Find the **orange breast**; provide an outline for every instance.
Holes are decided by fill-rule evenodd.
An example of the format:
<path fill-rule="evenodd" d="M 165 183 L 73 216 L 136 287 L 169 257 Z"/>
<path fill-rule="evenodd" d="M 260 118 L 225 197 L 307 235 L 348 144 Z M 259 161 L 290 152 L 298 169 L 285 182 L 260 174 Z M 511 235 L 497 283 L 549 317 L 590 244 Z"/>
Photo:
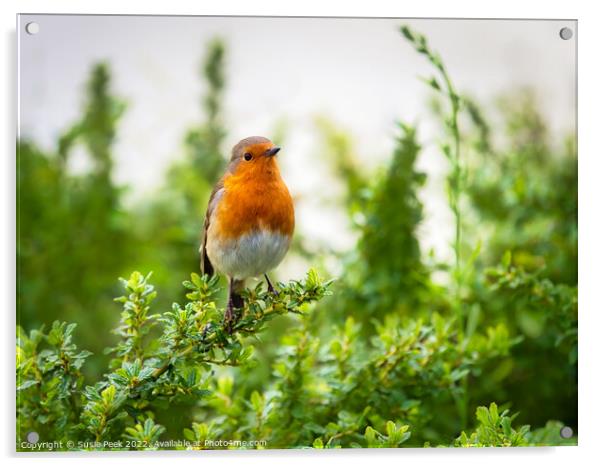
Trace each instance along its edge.
<path fill-rule="evenodd" d="M 224 180 L 224 194 L 218 205 L 216 215 L 218 235 L 225 239 L 239 236 L 254 230 L 265 229 L 291 236 L 294 229 L 294 206 L 289 192 L 276 169 L 275 173 L 271 171 L 262 174 L 255 173 L 251 176 L 243 176 L 229 175 Z"/>

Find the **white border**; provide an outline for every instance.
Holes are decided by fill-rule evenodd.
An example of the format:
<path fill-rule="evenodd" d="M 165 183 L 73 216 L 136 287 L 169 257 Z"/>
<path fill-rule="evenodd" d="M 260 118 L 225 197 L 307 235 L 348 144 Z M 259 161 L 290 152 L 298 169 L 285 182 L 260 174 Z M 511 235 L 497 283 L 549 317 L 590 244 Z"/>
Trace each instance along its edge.
<path fill-rule="evenodd" d="M 380 464 L 402 464 L 406 462 L 425 464 L 500 465 L 509 463 L 544 462 L 551 465 L 584 464 L 602 456 L 596 449 L 600 439 L 600 396 L 602 392 L 600 354 L 600 335 L 602 310 L 597 293 L 600 272 L 596 265 L 602 262 L 601 245 L 602 235 L 601 206 L 602 146 L 600 114 L 602 110 L 600 61 L 601 25 L 595 2 L 586 0 L 533 2 L 522 0 L 500 0 L 496 2 L 461 0 L 439 0 L 406 2 L 378 0 L 365 1 L 353 0 L 340 1 L 306 0 L 294 3 L 275 0 L 238 0 L 207 2 L 191 0 L 147 0 L 139 2 L 119 0 L 89 0 L 84 2 L 73 0 L 3 0 L 0 4 L 3 60 L 0 75 L 3 107 L 0 128 L 3 143 L 1 216 L 3 223 L 0 251 L 3 259 L 0 274 L 0 293 L 5 303 L 4 309 L 2 373 L 4 382 L 1 386 L 4 418 L 0 426 L 3 451 L 11 463 L 15 461 L 14 444 L 14 371 L 15 247 L 15 188 L 16 80 L 15 76 L 16 44 L 15 33 L 16 13 L 173 14 L 224 15 L 443 17 L 490 18 L 558 18 L 579 20 L 579 195 L 580 206 L 579 243 L 580 308 L 579 355 L 580 382 L 579 393 L 579 447 L 465 451 L 444 449 L 385 451 L 375 450 L 319 452 L 304 451 L 230 452 L 125 454 L 117 453 L 64 455 L 18 455 L 28 461 L 33 456 L 48 464 L 61 464 L 66 461 L 85 461 L 91 465 L 102 464 L 109 458 L 122 461 L 128 457 L 136 457 L 148 464 L 156 464 L 171 461 L 201 461 L 205 464 L 214 464 L 229 460 L 247 465 L 296 464 L 323 460 L 331 463 L 362 464 L 372 458 Z"/>

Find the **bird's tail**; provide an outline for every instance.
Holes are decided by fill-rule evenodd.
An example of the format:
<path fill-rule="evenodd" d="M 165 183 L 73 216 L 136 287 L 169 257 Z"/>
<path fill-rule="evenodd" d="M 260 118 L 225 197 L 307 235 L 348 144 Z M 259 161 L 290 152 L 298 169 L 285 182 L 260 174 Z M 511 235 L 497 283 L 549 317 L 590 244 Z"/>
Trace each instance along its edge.
<path fill-rule="evenodd" d="M 207 254 L 206 247 L 206 232 L 203 236 L 199 250 L 200 256 L 200 266 L 201 274 L 206 274 L 211 277 L 214 273 L 214 268 Z"/>

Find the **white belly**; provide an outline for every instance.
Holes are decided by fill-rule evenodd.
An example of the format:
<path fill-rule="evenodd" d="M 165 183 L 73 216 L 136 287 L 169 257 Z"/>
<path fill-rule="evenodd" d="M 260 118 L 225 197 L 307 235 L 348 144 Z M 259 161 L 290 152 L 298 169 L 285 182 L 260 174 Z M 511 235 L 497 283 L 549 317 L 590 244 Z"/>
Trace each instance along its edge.
<path fill-rule="evenodd" d="M 247 278 L 260 276 L 274 268 L 282 261 L 290 245 L 290 239 L 285 235 L 264 230 L 250 232 L 235 240 L 218 241 L 213 237 L 210 225 L 206 248 L 209 259 L 215 268 L 222 273 L 232 278 L 242 280 Z"/>

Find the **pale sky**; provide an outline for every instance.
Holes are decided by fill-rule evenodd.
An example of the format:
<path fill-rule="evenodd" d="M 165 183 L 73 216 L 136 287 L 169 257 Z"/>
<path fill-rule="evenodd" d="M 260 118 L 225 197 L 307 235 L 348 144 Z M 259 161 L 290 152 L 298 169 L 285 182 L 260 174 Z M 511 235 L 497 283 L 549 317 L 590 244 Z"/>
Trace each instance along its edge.
<path fill-rule="evenodd" d="M 111 64 L 114 92 L 127 100 L 128 108 L 121 121 L 115 152 L 115 181 L 132 186 L 133 198 L 139 198 L 162 182 L 165 168 L 176 158 L 181 157 L 183 134 L 202 119 L 199 102 L 204 89 L 198 73 L 207 42 L 219 35 L 227 44 L 225 115 L 229 131 L 225 150 L 244 137 L 254 135 L 271 136 L 278 121 L 285 118 L 289 130 L 280 158 L 283 175 L 297 202 L 297 223 L 304 233 L 342 249 L 351 248 L 353 239 L 344 226 L 346 216 L 324 202 L 339 191 L 330 186 L 325 163 L 318 158 L 319 142 L 313 118 L 323 114 L 352 133 L 360 159 L 370 170 L 390 158 L 396 119 L 418 124 L 420 141 L 426 148 L 418 164 L 431 177 L 423 195 L 427 215 L 421 231 L 423 246 L 434 249 L 440 257 L 449 257 L 450 214 L 445 200 L 442 181 L 448 167 L 436 149 L 436 133 L 426 104 L 430 91 L 417 77 L 432 75 L 432 69 L 400 35 L 399 26 L 405 23 L 427 36 L 432 48 L 440 52 L 457 87 L 490 105 L 499 94 L 525 85 L 534 88 L 553 135 L 559 137 L 574 130 L 576 66 L 575 37 L 567 42 L 559 38 L 559 30 L 566 25 L 576 31 L 575 21 L 532 20 L 440 20 L 280 18 L 21 15 L 19 23 L 19 91 L 20 135 L 32 138 L 44 148 L 52 148 L 59 134 L 76 120 L 82 107 L 82 90 L 92 64 L 104 59 Z M 23 30 L 31 20 L 40 24 L 39 34 L 29 35 Z"/>

